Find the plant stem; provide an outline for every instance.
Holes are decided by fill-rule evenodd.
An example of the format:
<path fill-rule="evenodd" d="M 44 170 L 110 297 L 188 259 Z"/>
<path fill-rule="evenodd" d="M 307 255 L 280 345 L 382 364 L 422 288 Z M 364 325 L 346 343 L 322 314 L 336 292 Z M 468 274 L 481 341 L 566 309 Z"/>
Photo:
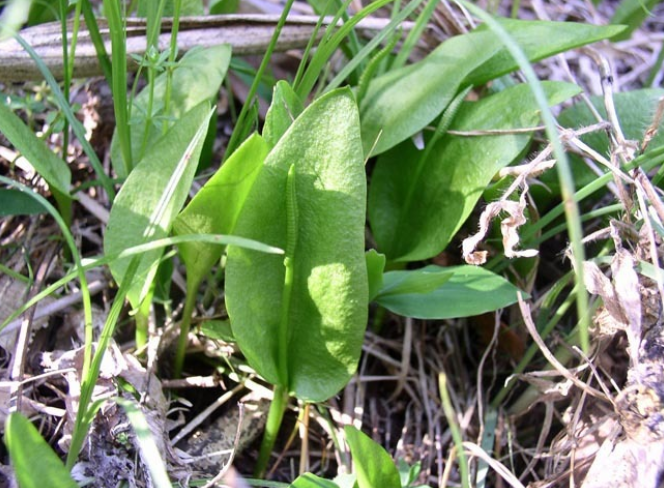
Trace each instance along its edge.
<path fill-rule="evenodd" d="M 468 462 L 463 445 L 463 437 L 459 426 L 456 420 L 456 415 L 452 404 L 447 386 L 447 377 L 443 371 L 439 375 L 439 390 L 442 407 L 450 429 L 459 462 L 459 468 L 461 480 L 461 484 L 463 488 L 470 488 L 470 483 Z"/>
<path fill-rule="evenodd" d="M 175 378 L 180 378 L 182 373 L 187 343 L 188 335 L 191 323 L 191 319 L 196 302 L 196 291 L 200 283 L 196 280 L 188 280 L 187 285 L 187 289 L 184 308 L 182 318 L 180 325 L 180 334 L 175 358 L 174 373 Z M 190 281 L 197 281 L 191 284 Z"/>
<path fill-rule="evenodd" d="M 227 149 L 224 155 L 224 162 L 236 150 L 243 140 L 239 140 L 239 135 L 243 133 L 243 125 L 250 109 L 254 103 L 254 98 L 258 90 L 259 85 L 270 61 L 283 27 L 286 22 L 287 17 L 295 0 L 287 0 L 283 8 L 283 10 L 275 29 L 269 45 L 267 47 L 252 84 L 247 95 L 246 102 L 243 106 L 237 121 L 236 130 L 234 130 L 227 145 Z"/>
<path fill-rule="evenodd" d="M 120 12 L 118 3 L 112 0 L 105 0 L 104 4 L 111 38 L 112 78 L 112 88 L 118 138 L 121 150 L 123 166 L 123 177 L 127 177 L 133 168 L 129 119 L 127 109 L 127 75 L 126 42 L 125 24 Z"/>
<path fill-rule="evenodd" d="M 265 429 L 254 474 L 255 478 L 263 478 L 266 471 L 268 462 L 281 426 L 282 421 L 288 401 L 288 393 L 285 387 L 280 385 L 275 385 L 274 390 L 274 396 L 269 411 Z"/>
<path fill-rule="evenodd" d="M 136 326 L 136 332 L 135 336 L 137 348 L 141 348 L 147 344 L 149 332 L 149 312 L 151 304 L 151 299 L 146 298 L 137 311 L 135 316 Z"/>

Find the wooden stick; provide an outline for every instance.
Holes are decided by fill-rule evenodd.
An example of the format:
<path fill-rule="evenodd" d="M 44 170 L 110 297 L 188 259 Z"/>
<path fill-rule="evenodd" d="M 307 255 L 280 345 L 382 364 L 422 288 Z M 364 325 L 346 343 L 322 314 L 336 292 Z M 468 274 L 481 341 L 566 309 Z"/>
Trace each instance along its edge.
<path fill-rule="evenodd" d="M 278 15 L 252 15 L 241 14 L 198 17 L 183 17 L 180 21 L 178 36 L 178 51 L 180 56 L 196 46 L 206 47 L 226 43 L 230 44 L 235 55 L 263 54 L 270 41 L 279 17 Z M 33 47 L 57 80 L 63 78 L 61 25 L 58 21 L 23 29 L 19 34 Z M 33 61 L 14 38 L 0 42 L 0 81 L 7 82 L 43 79 L 41 74 Z M 313 32 L 318 16 L 289 16 L 278 40 L 276 50 L 281 52 L 305 47 Z M 79 32 L 74 65 L 74 77 L 87 77 L 102 75 L 95 50 L 88 31 L 83 29 Z M 127 65 L 129 71 L 136 71 L 139 65 L 131 56 L 144 54 L 146 46 L 146 19 L 128 18 L 127 23 Z M 385 27 L 390 19 L 366 18 L 357 25 L 359 31 L 376 31 Z M 172 19 L 164 19 L 159 40 L 159 49 L 164 50 L 169 47 Z M 99 19 L 99 27 L 108 53 L 112 49 L 106 19 Z M 406 30 L 413 26 L 411 21 L 401 26 Z M 324 25 L 329 26 L 331 19 L 325 19 Z M 324 33 L 322 28 L 319 37 Z"/>

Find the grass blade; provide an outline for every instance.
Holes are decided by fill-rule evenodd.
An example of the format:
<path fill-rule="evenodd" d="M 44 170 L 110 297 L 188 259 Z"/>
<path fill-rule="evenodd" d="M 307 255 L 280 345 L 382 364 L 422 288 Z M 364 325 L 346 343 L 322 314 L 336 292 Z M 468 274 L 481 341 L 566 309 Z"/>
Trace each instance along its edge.
<path fill-rule="evenodd" d="M 464 0 L 459 0 L 462 5 L 479 18 L 484 21 L 505 46 L 524 74 L 541 111 L 547 136 L 553 147 L 561 187 L 563 203 L 568 224 L 568 231 L 573 255 L 572 257 L 575 270 L 577 283 L 583 283 L 583 273 L 582 264 L 585 258 L 585 253 L 582 242 L 583 232 L 581 225 L 578 206 L 574 198 L 575 191 L 573 178 L 569 163 L 558 133 L 554 116 L 548 106 L 547 100 L 541 84 L 527 58 L 519 46 L 498 22 L 491 16 L 478 7 Z M 583 351 L 588 354 L 589 346 L 589 302 L 587 292 L 583 286 L 578 286 L 577 291 L 577 310 L 580 320 L 580 343 Z"/>

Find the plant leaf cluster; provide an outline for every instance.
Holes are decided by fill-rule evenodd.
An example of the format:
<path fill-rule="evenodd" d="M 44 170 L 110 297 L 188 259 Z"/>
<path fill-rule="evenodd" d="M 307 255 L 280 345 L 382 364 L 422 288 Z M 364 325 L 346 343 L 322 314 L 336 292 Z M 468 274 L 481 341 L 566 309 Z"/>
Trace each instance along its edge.
<path fill-rule="evenodd" d="M 386 48 L 368 62 L 351 27 L 379 6 L 368 6 L 336 33 L 329 31 L 308 66 L 303 64 L 293 85 L 277 81 L 261 134 L 244 120 L 255 110 L 251 98 L 245 106 L 224 163 L 187 204 L 210 122 L 215 100 L 232 62 L 229 45 L 191 51 L 174 64 L 175 52 L 153 53 L 147 86 L 128 103 L 116 98 L 117 120 L 128 122 L 116 130 L 111 149 L 112 168 L 123 183 L 113 203 L 104 239 L 104 251 L 112 274 L 119 286 L 118 301 L 102 333 L 102 345 L 110 341 L 125 295 L 136 313 L 138 346 L 147 342 L 147 318 L 161 266 L 172 257 L 163 248 L 173 242 L 187 271 L 187 293 L 174 371 L 182 373 L 190 324 L 200 286 L 225 253 L 224 275 L 225 299 L 232 335 L 249 366 L 275 389 L 257 472 L 264 470 L 290 396 L 305 402 L 323 402 L 338 393 L 356 372 L 371 303 L 402 316 L 428 320 L 461 318 L 497 310 L 515 303 L 519 289 L 496 272 L 472 266 L 438 266 L 427 263 L 450 246 L 500 169 L 524 159 L 545 110 L 580 93 L 578 86 L 560 82 L 541 82 L 546 105 L 533 94 L 534 87 L 502 77 L 519 67 L 495 32 L 485 26 L 449 39 L 419 61 L 410 65 Z M 408 487 L 418 476 L 416 467 L 397 468 L 386 451 L 355 428 L 347 427 L 344 432 L 357 468 L 351 479 L 328 481 L 309 473 L 292 482 L 292 487 Z M 622 27 L 501 19 L 498 24 L 513 38 L 530 62 L 620 34 Z M 38 171 L 63 209 L 72 198 L 70 169 L 11 110 L 0 103 L 0 130 Z M 71 486 L 67 471 L 29 422 L 19 415 L 11 415 L 6 426 L 6 442 L 16 467 L 23 470 L 30 449 L 46 459 L 43 469 L 57 486 Z M 81 446 L 96 407 L 89 405 L 103 350 L 87 361 L 84 394 L 68 466 Z M 349 74 L 352 86 L 337 89 L 334 79 L 327 88 L 320 71 L 347 35 L 353 40 L 342 48 L 356 56 Z M 641 100 L 662 96 L 660 91 L 626 95 L 618 106 L 627 121 Z M 561 114 L 561 122 L 572 127 L 587 122 L 589 115 L 576 105 Z M 116 50 L 112 75 L 116 92 L 126 79 Z M 181 7 L 195 12 L 201 2 L 175 2 L 166 6 L 177 15 Z M 493 86 L 477 100 L 465 99 L 472 89 L 493 81 Z M 113 13 L 112 30 L 123 30 L 117 7 L 104 2 Z M 600 150 L 608 144 L 600 135 L 589 137 L 589 143 Z M 34 476 L 24 473 L 18 478 L 22 486 L 36 486 Z M 617 16 L 637 23 L 638 16 L 632 7 Z M 383 33 L 390 47 L 398 44 L 400 32 Z M 157 25 L 164 10 L 149 10 L 150 25 Z M 654 154 L 663 142 L 655 137 L 651 146 Z M 343 18 L 346 6 L 339 4 L 335 14 Z M 4 189 L 0 198 L 20 198 Z M 124 32 L 115 32 L 114 49 Z M 322 95 L 311 94 L 317 81 Z M 367 242 L 375 242 L 376 249 L 367 249 Z M 372 237 L 367 241 L 367 219 Z M 38 211 L 26 206 L 25 214 Z"/>

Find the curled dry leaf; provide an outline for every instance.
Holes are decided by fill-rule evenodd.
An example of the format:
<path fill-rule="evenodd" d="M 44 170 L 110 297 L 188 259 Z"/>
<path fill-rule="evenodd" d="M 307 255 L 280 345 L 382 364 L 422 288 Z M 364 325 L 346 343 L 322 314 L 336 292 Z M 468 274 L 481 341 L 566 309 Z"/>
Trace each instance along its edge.
<path fill-rule="evenodd" d="M 601 296 L 607 313 L 600 311 L 595 321 L 600 325 L 599 334 L 604 335 L 612 335 L 618 330 L 624 330 L 628 338 L 632 364 L 637 364 L 641 339 L 642 317 L 641 289 L 638 275 L 635 269 L 637 260 L 622 245 L 616 226 L 612 222 L 611 227 L 611 234 L 614 239 L 616 251 L 612 259 L 611 266 L 613 281 L 608 278 L 594 262 L 584 262 L 584 283 L 588 292 Z"/>
<path fill-rule="evenodd" d="M 503 239 L 504 253 L 507 258 L 532 257 L 537 255 L 538 251 L 533 249 L 523 250 L 515 250 L 520 243 L 518 228 L 527 222 L 524 213 L 526 206 L 526 197 L 528 188 L 525 184 L 518 201 L 502 200 L 489 204 L 481 214 L 479 224 L 479 232 L 465 239 L 462 245 L 463 257 L 468 264 L 480 265 L 485 263 L 487 252 L 475 250 L 487 234 L 491 220 L 498 216 L 501 212 L 505 212 L 509 215 L 501 221 L 501 232 Z"/>

